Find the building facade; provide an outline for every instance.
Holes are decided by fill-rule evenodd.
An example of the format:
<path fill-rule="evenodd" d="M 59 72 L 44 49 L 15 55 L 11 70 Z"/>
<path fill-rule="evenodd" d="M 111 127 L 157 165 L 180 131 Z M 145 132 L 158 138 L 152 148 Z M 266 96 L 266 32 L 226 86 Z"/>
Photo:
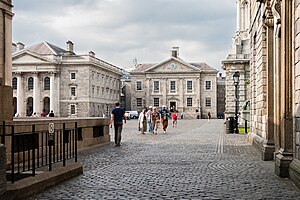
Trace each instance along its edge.
<path fill-rule="evenodd" d="M 226 99 L 225 118 L 235 115 L 236 107 L 236 100 L 238 109 L 242 106 L 247 99 L 249 99 L 247 90 L 250 79 L 249 59 L 250 49 L 249 21 L 250 11 L 249 5 L 250 5 L 248 0 L 237 0 L 237 29 L 233 37 L 233 41 L 231 49 L 226 59 L 227 60 L 222 61 L 223 68 L 226 74 Z M 235 72 L 239 72 L 240 75 L 239 82 L 237 89 L 237 99 L 236 99 L 234 82 L 233 81 L 233 76 Z"/>
<path fill-rule="evenodd" d="M 217 70 L 209 66 L 205 63 L 187 63 L 179 57 L 179 48 L 177 47 L 172 49 L 172 54 L 170 58 L 160 63 L 146 64 L 137 64 L 135 69 L 130 72 L 131 76 L 131 110 L 136 110 L 141 111 L 146 106 L 162 107 L 162 105 L 166 105 L 171 111 L 177 110 L 185 118 L 207 118 L 207 113 L 210 112 L 215 119 L 217 116 L 217 84 L 216 80 Z"/>
<path fill-rule="evenodd" d="M 299 54 L 300 44 L 299 40 L 300 34 L 300 0 L 254 0 L 250 2 L 250 22 L 249 27 L 251 52 L 250 59 L 250 111 L 251 131 L 250 135 L 254 145 L 259 148 L 263 160 L 275 160 L 275 173 L 282 177 L 290 177 L 300 188 L 300 116 L 299 101 L 300 75 L 300 59 Z"/>
<path fill-rule="evenodd" d="M 63 49 L 47 42 L 40 43 L 25 49 L 23 43 L 18 43 L 13 47 L 17 50 L 13 54 L 13 76 L 12 80 L 14 109 L 14 113 L 19 116 L 28 116 L 35 112 L 39 117 L 43 109 L 47 114 L 53 109 L 55 116 L 68 117 L 90 117 L 107 115 L 113 106 L 115 101 L 120 101 L 121 86 L 120 81 L 122 73 L 121 69 L 96 57 L 94 53 L 90 52 L 86 55 L 76 55 L 73 50 L 73 43 L 68 40 L 66 50 Z"/>

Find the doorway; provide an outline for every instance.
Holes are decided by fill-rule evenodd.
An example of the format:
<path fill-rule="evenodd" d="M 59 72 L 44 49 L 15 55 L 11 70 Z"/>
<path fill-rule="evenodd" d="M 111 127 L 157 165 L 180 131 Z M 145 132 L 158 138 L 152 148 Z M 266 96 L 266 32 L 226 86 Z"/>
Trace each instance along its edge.
<path fill-rule="evenodd" d="M 26 114 L 27 116 L 31 116 L 33 112 L 33 99 L 34 98 L 30 97 L 27 99 Z"/>
<path fill-rule="evenodd" d="M 177 107 L 176 109 L 176 102 L 170 102 L 170 112 L 172 112 L 176 111 Z"/>

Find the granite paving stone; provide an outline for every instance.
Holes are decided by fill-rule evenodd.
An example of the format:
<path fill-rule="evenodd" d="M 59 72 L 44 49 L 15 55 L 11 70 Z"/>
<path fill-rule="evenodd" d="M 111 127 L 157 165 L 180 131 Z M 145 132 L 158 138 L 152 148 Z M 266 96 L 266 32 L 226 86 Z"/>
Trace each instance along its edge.
<path fill-rule="evenodd" d="M 178 127 L 169 127 L 166 135 L 160 130 L 159 135 L 141 134 L 137 131 L 137 120 L 129 120 L 123 130 L 121 147 L 114 147 L 113 143 L 105 145 L 88 148 L 79 152 L 79 160 L 84 166 L 84 174 L 49 189 L 37 195 L 30 197 L 30 199 L 300 199 L 300 190 L 288 179 L 280 178 L 274 174 L 274 161 L 261 161 L 259 154 L 249 142 L 246 135 L 238 134 L 224 134 L 224 121 L 219 119 L 213 119 L 209 122 L 201 119 L 193 120 L 178 120 Z M 113 141 L 113 134 L 111 129 L 111 138 Z"/>

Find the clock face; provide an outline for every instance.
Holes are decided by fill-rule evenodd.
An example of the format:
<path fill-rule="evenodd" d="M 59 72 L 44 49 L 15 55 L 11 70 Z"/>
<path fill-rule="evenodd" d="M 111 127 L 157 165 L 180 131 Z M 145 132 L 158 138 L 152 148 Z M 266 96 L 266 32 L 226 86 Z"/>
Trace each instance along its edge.
<path fill-rule="evenodd" d="M 175 69 L 177 67 L 175 63 L 173 63 L 170 65 L 171 69 Z"/>

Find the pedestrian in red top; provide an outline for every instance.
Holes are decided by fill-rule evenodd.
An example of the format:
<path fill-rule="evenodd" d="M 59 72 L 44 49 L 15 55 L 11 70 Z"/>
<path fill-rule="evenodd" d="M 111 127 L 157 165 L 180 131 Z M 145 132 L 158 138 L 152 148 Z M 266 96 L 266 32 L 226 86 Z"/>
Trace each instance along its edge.
<path fill-rule="evenodd" d="M 175 127 L 177 126 L 177 119 L 178 115 L 176 111 L 172 114 L 172 126 Z"/>

